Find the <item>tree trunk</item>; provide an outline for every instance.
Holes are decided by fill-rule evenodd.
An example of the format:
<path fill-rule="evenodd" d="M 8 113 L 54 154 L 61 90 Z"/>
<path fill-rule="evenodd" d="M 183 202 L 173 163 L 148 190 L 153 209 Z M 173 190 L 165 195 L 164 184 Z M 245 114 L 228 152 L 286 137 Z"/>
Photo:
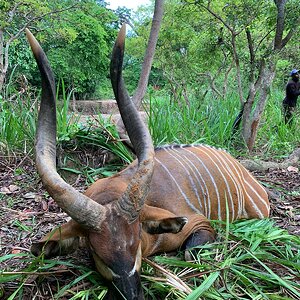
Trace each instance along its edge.
<path fill-rule="evenodd" d="M 235 62 L 236 70 L 236 76 L 238 85 L 238 89 L 239 97 L 241 105 L 243 105 L 244 101 L 244 99 L 242 87 L 241 73 L 239 56 L 238 55 L 236 45 L 236 36 L 234 32 L 232 32 L 231 41 L 233 53 L 233 58 Z"/>
<path fill-rule="evenodd" d="M 3 88 L 6 75 L 4 72 L 3 73 L 1 69 L 0 71 L 0 92 L 1 92 Z"/>
<path fill-rule="evenodd" d="M 242 135 L 247 147 L 250 152 L 253 150 L 257 134 L 258 128 L 261 118 L 263 112 L 270 92 L 270 88 L 274 79 L 275 75 L 275 62 L 273 61 L 268 64 L 263 66 L 260 73 L 259 80 L 256 84 L 251 83 L 250 85 L 249 94 L 244 106 L 243 125 L 242 131 Z M 254 102 L 257 95 L 259 95 L 256 106 L 254 112 L 253 110 Z"/>
<path fill-rule="evenodd" d="M 268 62 L 266 65 L 264 61 L 261 62 L 261 66 L 256 84 L 250 82 L 250 87 L 248 97 L 244 107 L 242 135 L 250 153 L 253 149 L 257 133 L 259 123 L 266 104 L 267 98 L 270 92 L 271 85 L 275 76 L 277 57 L 278 52 L 282 49 L 291 38 L 294 31 L 290 31 L 284 39 L 283 37 L 285 18 L 285 7 L 287 0 L 274 0 L 277 10 L 276 28 L 273 49 L 273 54 L 268 57 Z M 253 46 L 249 29 L 247 32 L 247 36 L 251 57 L 251 63 L 254 63 L 254 57 L 251 51 L 251 47 Z M 251 115 L 254 105 L 255 96 L 259 93 L 259 97 L 255 109 Z M 254 73 L 252 69 L 252 75 L 251 82 L 254 78 Z"/>
<path fill-rule="evenodd" d="M 163 8 L 164 0 L 155 0 L 155 6 L 150 34 L 146 51 L 143 63 L 140 77 L 137 89 L 133 97 L 133 101 L 137 108 L 139 108 L 145 95 L 147 87 L 152 64 L 154 56 L 160 28 L 161 23 L 163 15 Z"/>

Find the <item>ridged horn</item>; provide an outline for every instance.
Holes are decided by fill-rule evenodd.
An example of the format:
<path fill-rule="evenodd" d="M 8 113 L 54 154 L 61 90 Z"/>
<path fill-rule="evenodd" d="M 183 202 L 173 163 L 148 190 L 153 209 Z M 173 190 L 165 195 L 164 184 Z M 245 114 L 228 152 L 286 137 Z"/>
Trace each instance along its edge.
<path fill-rule="evenodd" d="M 126 129 L 137 156 L 138 162 L 138 167 L 136 172 L 128 186 L 126 191 L 118 201 L 118 205 L 121 212 L 128 215 L 130 221 L 136 220 L 143 205 L 150 188 L 150 183 L 152 178 L 154 165 L 154 149 L 151 136 L 139 113 L 131 100 L 125 87 L 122 75 L 122 68 L 125 45 L 126 28 L 124 23 L 120 30 L 113 49 L 110 68 L 110 74 L 115 97 Z"/>
<path fill-rule="evenodd" d="M 31 32 L 26 28 L 26 35 L 39 68 L 41 76 L 42 86 L 42 91 L 40 108 L 38 116 L 35 151 L 36 151 L 36 167 L 42 182 L 45 188 L 50 195 L 67 214 L 80 224 L 88 228 L 96 230 L 100 229 L 105 213 L 105 207 L 101 205 L 79 192 L 74 188 L 63 180 L 57 172 L 56 167 L 56 116 L 55 85 L 54 76 L 47 58 L 43 50 Z"/>

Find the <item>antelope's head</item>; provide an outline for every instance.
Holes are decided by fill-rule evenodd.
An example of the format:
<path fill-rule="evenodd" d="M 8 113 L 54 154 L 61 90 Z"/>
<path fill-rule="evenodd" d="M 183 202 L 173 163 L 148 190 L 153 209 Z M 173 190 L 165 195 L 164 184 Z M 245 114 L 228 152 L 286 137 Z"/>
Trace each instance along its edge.
<path fill-rule="evenodd" d="M 125 25 L 120 30 L 113 50 L 110 69 L 112 85 L 122 118 L 131 141 L 136 153 L 138 162 L 134 173 L 128 181 L 120 179 L 111 180 L 107 179 L 98 184 L 97 182 L 90 188 L 96 192 L 98 197 L 89 197 L 79 192 L 64 181 L 56 171 L 56 119 L 55 88 L 54 77 L 46 56 L 39 44 L 28 29 L 26 33 L 40 71 L 42 80 L 42 96 L 38 120 L 36 139 L 36 163 L 37 169 L 44 186 L 50 195 L 57 203 L 82 229 L 86 236 L 98 270 L 111 284 L 106 299 L 144 299 L 139 274 L 141 263 L 141 241 L 142 229 L 149 227 L 149 233 L 178 232 L 187 221 L 182 218 L 174 218 L 175 230 L 172 225 L 174 220 L 171 218 L 171 230 L 169 225 L 165 226 L 159 221 L 147 221 L 143 227 L 140 218 L 140 213 L 149 190 L 154 166 L 154 150 L 150 135 L 145 125 L 141 119 L 125 88 L 122 76 L 122 67 L 125 39 Z M 73 236 L 71 232 L 66 232 L 67 236 Z M 102 197 L 100 202 L 93 199 Z"/>

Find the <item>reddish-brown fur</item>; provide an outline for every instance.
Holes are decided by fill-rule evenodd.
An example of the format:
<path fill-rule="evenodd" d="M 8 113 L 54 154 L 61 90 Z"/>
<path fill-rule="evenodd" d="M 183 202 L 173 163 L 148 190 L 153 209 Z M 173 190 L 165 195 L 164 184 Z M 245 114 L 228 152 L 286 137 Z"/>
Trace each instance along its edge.
<path fill-rule="evenodd" d="M 156 162 L 149 195 L 147 197 L 139 218 L 140 222 L 151 220 L 161 220 L 173 217 L 183 216 L 188 218 L 188 223 L 183 227 L 182 231 L 176 234 L 170 233 L 166 233 L 162 235 L 151 235 L 144 231 L 142 233 L 142 252 L 143 256 L 148 256 L 155 253 L 172 251 L 179 248 L 192 232 L 199 230 L 208 230 L 214 237 L 214 231 L 210 226 L 207 217 L 204 212 L 200 214 L 193 211 L 182 198 L 166 174 Z M 99 180 L 88 188 L 85 195 L 98 202 L 104 205 L 109 203 L 120 197 L 124 193 L 131 178 L 135 172 L 136 166 L 135 162 L 118 174 L 113 177 Z M 218 150 L 209 147 L 209 150 L 216 152 L 234 162 L 239 168 L 240 173 L 256 187 L 260 192 L 265 201 L 266 205 L 261 207 L 262 212 L 264 217 L 268 217 L 269 212 L 268 208 L 269 204 L 267 195 L 265 191 L 246 169 L 245 169 L 233 158 L 226 151 Z M 163 150 L 158 150 L 155 157 L 159 160 L 171 165 L 170 170 L 175 173 L 180 169 Z M 68 226 L 63 227 L 62 236 L 70 237 L 73 227 L 75 234 L 88 234 L 84 230 L 80 230 L 80 226 L 71 220 Z M 195 196 L 192 191 L 186 177 L 183 177 L 180 182 L 181 187 L 194 205 L 197 206 Z M 209 186 L 212 197 L 211 205 L 212 214 L 211 219 L 218 219 L 217 211 L 216 194 L 212 186 Z M 252 205 L 245 200 L 245 208 L 248 215 L 242 215 L 237 218 L 258 218 L 260 217 L 253 209 Z M 101 231 L 97 236 L 101 236 L 101 240 L 109 240 L 109 236 L 113 233 Z M 224 199 L 222 202 L 222 219 L 226 221 L 226 207 Z M 199 155 L 199 146 L 191 147 L 186 146 L 186 148 Z M 223 182 L 220 179 L 215 182 L 222 189 Z M 59 234 L 51 237 L 51 240 L 58 238 L 62 238 Z M 117 224 L 117 218 L 110 221 Z M 210 170 L 213 171 L 214 166 L 210 164 Z M 237 211 L 237 201 L 235 201 L 234 206 Z M 229 219 L 233 218 L 229 210 Z M 202 155 L 202 159 L 205 160 L 205 155 Z M 106 221 L 109 223 L 109 214 Z M 220 165 L 220 170 L 225 172 Z M 233 195 L 234 200 L 238 195 Z M 107 247 L 102 245 L 104 250 Z"/>
<path fill-rule="evenodd" d="M 55 168 L 56 117 L 55 112 L 55 93 L 54 78 L 48 61 L 43 51 L 31 33 L 27 31 L 29 41 L 41 72 L 42 82 L 42 100 L 37 131 L 36 156 L 37 169 L 44 185 L 51 196 L 73 219 L 59 228 L 46 235 L 40 242 L 33 244 L 32 251 L 35 255 L 44 254 L 47 258 L 75 251 L 80 243 L 80 238 L 84 238 L 93 255 L 98 270 L 108 281 L 109 288 L 106 299 L 121 299 L 140 300 L 144 299 L 139 274 L 142 256 L 148 256 L 156 253 L 173 251 L 182 246 L 188 248 L 212 241 L 216 235 L 210 224 L 209 219 L 233 220 L 244 218 L 260 218 L 267 217 L 269 213 L 269 204 L 267 195 L 264 189 L 245 168 L 226 152 L 205 145 L 165 147 L 154 151 L 150 135 L 125 90 L 121 75 L 125 35 L 125 27 L 121 28 L 112 56 L 111 75 L 113 88 L 123 119 L 138 159 L 121 172 L 113 177 L 99 180 L 89 187 L 84 196 L 62 180 Z"/>

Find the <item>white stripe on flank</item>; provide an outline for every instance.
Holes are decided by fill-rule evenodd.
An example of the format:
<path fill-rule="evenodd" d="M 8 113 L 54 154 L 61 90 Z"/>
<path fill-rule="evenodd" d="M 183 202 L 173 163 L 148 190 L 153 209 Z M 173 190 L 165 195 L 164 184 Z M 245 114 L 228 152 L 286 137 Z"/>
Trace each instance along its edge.
<path fill-rule="evenodd" d="M 244 178 L 244 180 L 249 187 L 254 193 L 263 205 L 265 206 L 268 211 L 268 214 L 270 208 L 267 204 L 265 200 L 259 195 L 257 189 L 254 189 L 253 185 L 246 180 Z M 248 174 L 251 176 L 249 176 L 252 180 L 256 182 L 256 178 L 255 180 L 254 178 L 251 174 L 251 173 Z M 242 165 L 240 166 L 243 168 L 245 168 Z"/>
<path fill-rule="evenodd" d="M 168 154 L 174 158 L 183 168 L 187 173 L 189 178 L 190 184 L 199 204 L 202 211 L 204 213 L 206 213 L 206 207 L 204 212 L 203 211 L 203 206 L 201 202 L 201 199 L 198 192 L 198 189 L 194 180 L 194 178 L 195 178 L 199 186 L 203 196 L 203 199 L 206 195 L 205 194 L 202 186 L 192 167 L 196 169 L 194 165 L 190 166 L 189 163 L 190 162 L 181 152 L 177 151 L 181 149 L 177 148 L 179 149 L 172 148 L 174 149 L 168 151 Z M 183 164 L 187 164 L 187 167 Z M 204 206 L 206 206 L 205 203 L 204 201 Z M 203 183 L 204 182 L 205 185 L 205 183 L 202 178 Z M 173 154 L 171 152 L 172 150 Z"/>
<path fill-rule="evenodd" d="M 230 159 L 233 158 L 226 152 L 224 152 L 224 157 L 226 157 L 227 161 L 231 166 L 231 167 L 229 166 L 230 169 L 234 171 L 237 175 L 238 178 L 235 180 L 240 183 L 239 184 L 241 188 L 242 194 L 241 211 L 241 215 L 238 217 L 244 217 L 244 218 L 248 216 L 248 214 L 245 208 L 245 204 L 246 198 L 251 198 L 250 197 L 246 190 L 244 183 L 245 182 L 243 177 L 241 171 L 236 169 L 237 163 L 236 164 L 235 160 Z"/>
<path fill-rule="evenodd" d="M 267 205 L 266 201 L 259 195 L 257 189 L 254 189 L 253 185 L 249 184 L 248 181 L 245 180 L 251 189 L 257 196 L 266 208 L 268 211 L 268 213 L 270 209 L 269 205 Z M 249 172 L 249 176 L 253 181 L 257 182 L 257 181 L 254 177 L 249 171 L 248 174 Z M 241 168 L 247 171 L 244 167 L 245 166 L 241 165 Z M 260 187 L 265 193 L 267 192 L 263 189 L 264 188 L 260 186 Z M 258 182 L 257 184 L 259 184 Z"/>
<path fill-rule="evenodd" d="M 224 182 L 227 190 L 227 196 L 226 196 L 226 191 L 224 197 L 225 195 L 226 199 L 231 201 L 231 205 L 232 215 L 231 220 L 232 222 L 235 218 L 235 211 L 234 204 L 233 200 L 232 195 L 229 184 L 226 177 L 222 171 L 221 170 L 219 166 L 220 165 L 222 166 L 221 162 L 215 154 L 216 150 L 211 148 L 205 147 L 206 146 L 202 147 L 197 147 L 196 149 L 201 151 L 208 157 L 215 166 L 223 179 Z M 204 148 L 204 150 L 200 149 L 203 148 Z M 218 161 L 219 165 L 217 163 Z M 228 197 L 229 195 L 229 199 L 228 199 Z"/>
<path fill-rule="evenodd" d="M 192 155 L 203 167 L 206 171 L 210 178 L 215 189 L 216 195 L 217 195 L 218 207 L 218 217 L 220 221 L 222 218 L 220 212 L 221 214 L 220 203 L 220 198 L 219 191 L 213 176 L 212 175 L 205 164 L 204 163 L 195 153 L 185 148 L 182 149 L 184 150 Z M 211 201 L 209 201 L 208 204 L 208 211 L 207 218 L 210 219 L 211 217 Z M 196 149 L 198 149 L 199 148 L 193 147 Z"/>
<path fill-rule="evenodd" d="M 172 174 L 166 166 L 159 160 L 155 157 L 155 159 L 162 167 L 165 170 L 176 185 L 181 194 L 190 208 L 199 214 L 201 214 L 201 212 L 192 204 L 187 196 L 181 188 Z"/>
<path fill-rule="evenodd" d="M 192 176 L 191 175 L 190 170 L 188 170 L 181 160 L 182 160 L 182 156 L 180 154 L 178 159 L 175 155 L 178 150 L 177 151 L 174 147 L 171 149 L 165 149 L 166 152 L 179 163 L 187 174 L 187 176 L 188 178 L 192 189 L 197 198 L 198 202 L 200 205 L 200 209 L 203 209 L 198 192 L 198 190 L 196 187 L 196 185 Z M 173 155 L 171 152 L 171 151 L 175 153 Z"/>
<path fill-rule="evenodd" d="M 204 215 L 207 216 L 208 216 L 208 207 L 210 207 L 210 203 L 211 201 L 209 192 L 206 182 L 198 168 L 192 160 L 185 155 L 183 151 L 180 151 L 180 152 L 177 150 L 181 158 L 184 157 L 185 159 L 194 170 L 193 171 L 195 177 L 200 187 L 201 191 L 203 195 Z M 205 188 L 205 192 L 204 190 Z"/>
<path fill-rule="evenodd" d="M 233 213 L 232 217 L 232 221 L 241 217 L 243 212 L 244 194 L 243 196 L 242 188 L 238 180 L 232 171 L 229 165 L 228 164 L 228 157 L 223 152 L 213 149 L 209 147 L 206 147 L 206 151 L 210 152 L 218 162 L 220 166 L 222 166 L 226 175 L 231 181 L 236 191 L 237 199 L 238 210 L 236 215 L 234 208 L 234 201 L 232 197 L 232 191 L 230 194 L 230 198 L 232 203 Z M 227 183 L 227 178 L 226 180 L 226 185 Z"/>
<path fill-rule="evenodd" d="M 236 173 L 236 169 L 232 169 L 232 164 L 231 157 L 230 155 L 229 157 L 227 152 L 220 152 L 216 153 L 219 155 L 221 159 L 224 163 L 226 167 L 226 170 L 228 170 L 228 175 L 231 177 L 234 184 L 236 188 L 238 200 L 238 213 L 236 217 L 236 219 L 238 219 L 248 214 L 244 210 L 245 197 L 243 190 L 243 187 L 240 182 L 239 178 L 235 176 L 234 170 L 235 170 Z"/>
<path fill-rule="evenodd" d="M 239 176 L 240 182 L 243 187 L 244 192 L 246 196 L 245 200 L 245 202 L 247 198 L 251 203 L 251 205 L 254 209 L 260 218 L 262 218 L 264 217 L 261 211 L 257 206 L 255 202 L 252 198 L 248 193 L 246 188 L 244 185 L 244 183 L 251 188 L 252 185 L 247 182 L 244 177 L 239 164 L 232 164 L 234 163 L 230 160 L 228 160 L 231 164 L 238 175 Z M 244 211 L 246 215 L 248 214 L 244 205 Z M 244 204 L 245 206 L 245 203 Z"/>

